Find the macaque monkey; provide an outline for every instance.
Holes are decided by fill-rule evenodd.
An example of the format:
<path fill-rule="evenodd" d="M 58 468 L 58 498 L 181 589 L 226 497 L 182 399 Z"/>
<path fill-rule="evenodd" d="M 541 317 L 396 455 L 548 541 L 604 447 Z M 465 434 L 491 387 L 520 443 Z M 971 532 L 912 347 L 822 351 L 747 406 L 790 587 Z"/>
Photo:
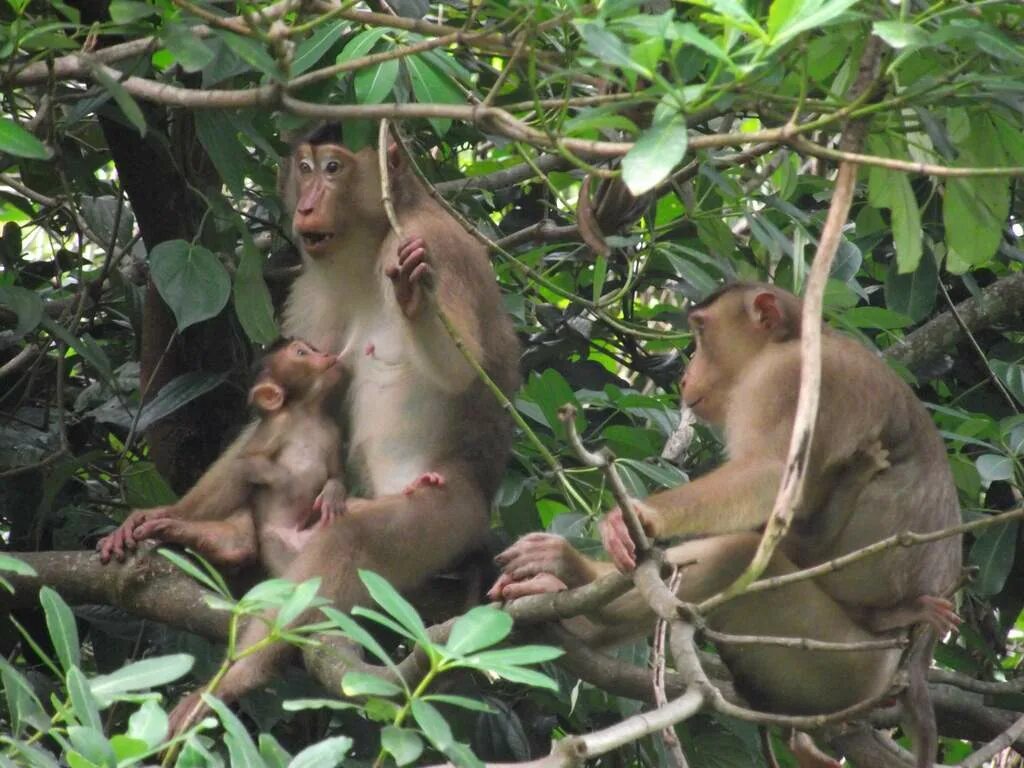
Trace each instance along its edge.
<path fill-rule="evenodd" d="M 502 408 L 453 341 L 434 308 L 444 311 L 467 350 L 505 394 L 518 387 L 518 344 L 484 248 L 429 195 L 396 145 L 386 147 L 391 195 L 406 240 L 392 230 L 383 205 L 377 149 L 368 147 L 354 153 L 343 145 L 341 126 L 327 123 L 298 142 L 282 176 L 282 195 L 293 216 L 293 232 L 303 254 L 304 271 L 292 285 L 283 318 L 283 332 L 340 357 L 346 371 L 346 387 L 338 415 L 345 437 L 345 473 L 352 491 L 339 518 L 310 538 L 280 575 L 297 582 L 320 576 L 320 594 L 344 611 L 368 599 L 357 569 L 374 569 L 401 591 L 415 587 L 483 542 L 489 526 L 489 504 L 501 480 L 511 443 L 511 424 Z M 288 647 L 281 643 L 245 657 L 227 672 L 215 693 L 228 702 L 272 679 Z M 214 496 L 247 442 L 242 436 L 201 479 L 196 488 Z M 178 705 L 171 718 L 175 731 L 186 727 L 199 712 L 193 694 Z M 251 621 L 239 640 L 244 649 L 267 635 L 263 621 Z M 137 525 L 128 520 L 124 539 L 134 536 Z"/>
<path fill-rule="evenodd" d="M 701 535 L 667 550 L 670 561 L 686 565 L 678 594 L 682 600 L 697 602 L 726 588 L 751 560 L 780 484 L 794 421 L 801 365 L 800 342 L 801 302 L 793 295 L 767 284 L 736 284 L 719 291 L 689 313 L 697 348 L 682 381 L 682 397 L 699 418 L 724 429 L 728 462 L 690 483 L 652 495 L 635 505 L 644 528 L 654 539 Z M 957 495 L 941 437 L 912 391 L 878 357 L 853 340 L 826 329 L 822 341 L 822 378 L 819 414 L 807 468 L 805 497 L 792 526 L 764 576 L 776 576 L 827 561 L 902 531 L 931 532 L 960 523 Z M 729 602 L 709 615 L 709 626 L 727 633 L 857 642 L 892 636 L 895 629 L 923 621 L 927 626 L 909 653 L 910 684 L 903 697 L 908 728 L 915 739 L 918 766 L 931 766 L 938 745 L 935 723 L 925 679 L 937 633 L 955 626 L 956 619 L 946 595 L 955 587 L 961 567 L 961 537 L 951 537 L 926 545 L 893 548 L 828 575 Z M 826 714 L 885 692 L 901 655 L 898 650 L 826 652 L 722 644 L 721 655 L 751 703 L 776 713 Z M 558 537 L 531 533 L 497 558 L 505 571 L 489 594 L 499 600 L 582 585 L 615 567 L 627 573 L 636 564 L 636 551 L 619 509 L 612 509 L 599 525 L 611 564 L 587 559 Z M 595 643 L 649 628 L 651 612 L 632 594 L 608 605 L 581 628 Z"/>
<path fill-rule="evenodd" d="M 120 547 L 148 539 L 189 546 L 219 566 L 240 566 L 261 560 L 270 573 L 280 572 L 309 537 L 340 515 L 345 505 L 345 487 L 340 475 L 340 431 L 334 419 L 323 411 L 325 399 L 333 393 L 343 375 L 337 356 L 319 352 L 304 341 L 284 339 L 267 350 L 248 398 L 261 417 L 248 435 L 240 455 L 228 466 L 223 485 L 215 495 L 203 497 L 198 486 L 175 505 L 138 511 L 134 528 L 123 526 L 98 544 L 104 562 Z M 200 519 L 188 519 L 192 509 Z M 320 521 L 310 525 L 317 513 Z M 131 529 L 132 538 L 124 536 Z"/>

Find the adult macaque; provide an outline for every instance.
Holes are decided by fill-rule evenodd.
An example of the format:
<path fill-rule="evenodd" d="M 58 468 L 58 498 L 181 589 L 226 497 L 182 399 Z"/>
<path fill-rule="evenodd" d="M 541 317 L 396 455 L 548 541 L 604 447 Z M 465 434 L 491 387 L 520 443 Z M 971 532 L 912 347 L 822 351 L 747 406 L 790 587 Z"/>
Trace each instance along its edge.
<path fill-rule="evenodd" d="M 739 284 L 724 289 L 690 311 L 690 323 L 698 346 L 682 382 L 682 397 L 699 417 L 724 429 L 729 461 L 690 483 L 648 497 L 636 505 L 643 526 L 654 539 L 683 535 L 708 536 L 670 548 L 670 560 L 687 564 L 678 593 L 683 600 L 699 601 L 727 587 L 751 560 L 780 484 L 794 420 L 799 381 L 801 303 L 795 296 L 769 285 Z M 915 395 L 880 359 L 853 340 L 826 330 L 822 340 L 822 377 L 819 416 L 809 458 L 804 502 L 765 576 L 783 574 L 829 560 L 902 531 L 929 532 L 956 525 L 960 520 L 957 496 L 941 438 Z M 956 624 L 951 604 L 943 597 L 956 586 L 962 558 L 959 536 L 924 545 L 895 548 L 825 576 L 732 601 L 709 615 L 710 626 L 728 633 L 852 642 L 876 639 L 891 629 L 926 620 L 928 628 L 912 650 L 904 706 L 920 766 L 930 765 L 936 749 L 935 721 L 924 682 L 937 632 Z M 754 704 L 776 712 L 800 714 L 836 711 L 885 692 L 900 655 L 896 650 L 825 652 L 723 644 L 720 651 L 741 689 Z M 556 537 L 538 534 L 523 538 L 498 558 L 505 570 L 490 595 L 505 599 L 583 584 L 615 567 L 627 572 L 635 566 L 636 550 L 617 508 L 601 521 L 601 536 L 613 563 L 588 560 Z M 597 640 L 647 628 L 652 617 L 641 601 L 627 594 L 593 617 L 609 629 L 591 626 Z"/>
<path fill-rule="evenodd" d="M 429 196 L 396 146 L 387 148 L 391 198 L 408 239 L 402 243 L 391 228 L 383 206 L 377 149 L 367 147 L 354 153 L 343 146 L 340 125 L 325 125 L 297 144 L 282 179 L 283 197 L 293 212 L 293 231 L 303 253 L 304 271 L 292 286 L 283 319 L 284 332 L 342 357 L 348 383 L 339 414 L 346 439 L 346 477 L 360 497 L 348 497 L 344 513 L 305 545 L 281 575 L 296 582 L 320 576 L 321 594 L 343 611 L 368 598 L 356 570 L 374 569 L 399 589 L 413 588 L 482 542 L 488 529 L 489 503 L 500 482 L 511 441 L 510 421 L 448 334 L 432 305 L 435 301 L 454 325 L 466 348 L 503 391 L 510 394 L 518 384 L 518 345 L 484 248 Z M 229 701 L 269 680 L 287 647 L 281 644 L 244 658 L 229 670 L 215 693 Z M 217 488 L 240 451 L 237 442 L 202 478 L 196 488 Z M 196 709 L 191 698 L 178 705 L 171 722 L 180 730 Z M 253 621 L 243 630 L 243 648 L 266 636 L 263 622 Z"/>
<path fill-rule="evenodd" d="M 132 541 L 149 539 L 188 546 L 219 565 L 236 566 L 261 561 L 271 574 L 279 575 L 308 540 L 341 514 L 345 505 L 345 487 L 340 474 L 340 429 L 323 407 L 341 380 L 342 369 L 337 356 L 319 352 L 304 341 L 284 339 L 267 351 L 248 398 L 261 417 L 238 456 L 226 470 L 225 490 L 203 499 L 200 485 L 175 505 L 141 511 L 144 520 L 132 529 Z M 124 527 L 100 542 L 101 557 L 106 561 L 124 538 Z M 203 519 L 188 519 L 179 512 L 180 508 L 200 510 Z"/>

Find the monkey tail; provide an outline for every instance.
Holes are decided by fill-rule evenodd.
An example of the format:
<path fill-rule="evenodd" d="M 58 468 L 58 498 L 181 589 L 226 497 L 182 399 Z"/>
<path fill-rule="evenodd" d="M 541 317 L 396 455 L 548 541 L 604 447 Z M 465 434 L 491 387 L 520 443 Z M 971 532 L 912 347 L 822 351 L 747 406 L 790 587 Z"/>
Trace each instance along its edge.
<path fill-rule="evenodd" d="M 938 635 L 934 628 L 926 624 L 919 624 L 912 633 L 911 643 L 907 657 L 906 668 L 908 675 L 908 684 L 901 696 L 904 724 L 911 736 L 915 749 L 915 760 L 916 768 L 932 768 L 936 759 L 938 744 L 938 733 L 935 715 L 927 682 L 927 676 Z"/>

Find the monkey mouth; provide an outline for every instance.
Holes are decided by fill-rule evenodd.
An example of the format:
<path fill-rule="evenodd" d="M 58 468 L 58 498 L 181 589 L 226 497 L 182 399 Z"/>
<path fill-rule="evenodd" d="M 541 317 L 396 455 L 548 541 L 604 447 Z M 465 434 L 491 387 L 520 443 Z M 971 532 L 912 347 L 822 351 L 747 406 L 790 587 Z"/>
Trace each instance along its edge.
<path fill-rule="evenodd" d="M 307 249 L 316 249 L 333 239 L 334 234 L 329 232 L 305 232 L 300 234 L 303 244 Z"/>

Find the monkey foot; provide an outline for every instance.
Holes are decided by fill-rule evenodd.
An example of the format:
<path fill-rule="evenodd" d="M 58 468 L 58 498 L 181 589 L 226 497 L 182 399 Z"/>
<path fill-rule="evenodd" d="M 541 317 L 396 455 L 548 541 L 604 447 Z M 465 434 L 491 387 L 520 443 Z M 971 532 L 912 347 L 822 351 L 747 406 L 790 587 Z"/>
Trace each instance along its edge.
<path fill-rule="evenodd" d="M 953 603 L 946 598 L 928 595 L 924 595 L 916 599 L 921 613 L 921 619 L 932 625 L 941 637 L 956 630 L 962 621 L 959 615 L 955 612 Z"/>
<path fill-rule="evenodd" d="M 445 477 L 442 474 L 434 472 L 428 472 L 422 474 L 403 489 L 402 493 L 407 496 L 410 495 L 420 488 L 433 487 L 443 487 L 446 483 Z"/>

